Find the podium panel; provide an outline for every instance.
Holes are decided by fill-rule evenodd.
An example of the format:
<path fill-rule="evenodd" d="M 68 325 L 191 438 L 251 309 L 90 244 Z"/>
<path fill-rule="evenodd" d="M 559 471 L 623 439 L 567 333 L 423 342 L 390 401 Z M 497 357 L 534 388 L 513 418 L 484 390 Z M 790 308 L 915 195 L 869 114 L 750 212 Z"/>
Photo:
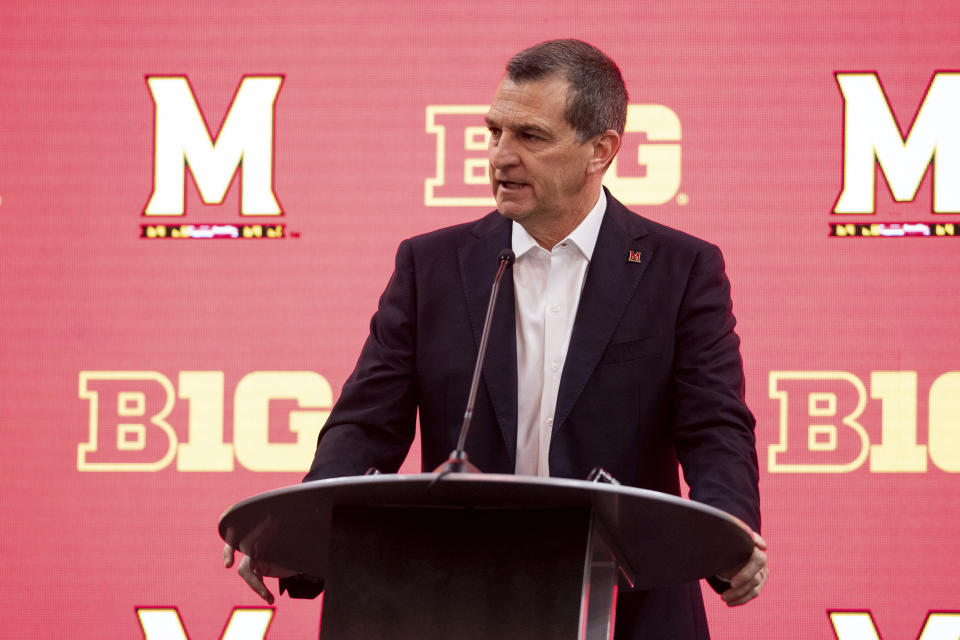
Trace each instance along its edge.
<path fill-rule="evenodd" d="M 329 559 L 320 640 L 388 639 L 393 640 L 429 640 L 509 638 L 517 640 L 553 640 L 578 638 L 584 557 L 588 542 L 590 514 L 588 510 L 536 508 L 530 509 L 359 507 L 336 507 L 333 511 Z"/>

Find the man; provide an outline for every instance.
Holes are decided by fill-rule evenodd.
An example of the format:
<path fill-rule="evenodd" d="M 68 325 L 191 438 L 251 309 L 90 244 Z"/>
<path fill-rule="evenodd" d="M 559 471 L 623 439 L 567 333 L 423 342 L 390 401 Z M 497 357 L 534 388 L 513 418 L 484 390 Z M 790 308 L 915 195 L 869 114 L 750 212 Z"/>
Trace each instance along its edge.
<path fill-rule="evenodd" d="M 395 472 L 413 440 L 417 411 L 420 415 L 423 469 L 435 469 L 455 446 L 489 290 L 501 248 L 512 247 L 517 257 L 512 272 L 505 277 L 466 452 L 481 471 L 584 478 L 594 466 L 601 466 L 626 485 L 679 494 L 678 460 L 691 488 L 691 497 L 729 512 L 757 531 L 760 520 L 753 418 L 743 401 L 743 371 L 722 258 L 717 247 L 632 214 L 602 188 L 602 176 L 618 152 L 625 125 L 627 94 L 618 67 L 598 49 L 574 39 L 537 44 L 512 58 L 485 120 L 490 132 L 490 177 L 498 209 L 480 220 L 406 240 L 399 247 L 395 271 L 381 299 L 360 358 L 322 432 L 308 480 L 363 473 L 369 467 Z M 667 589 L 621 592 L 617 605 L 616 638 L 709 638 L 698 582 Z M 756 534 L 752 559 L 719 589 L 728 605 L 744 604 L 758 594 L 767 577 L 765 542 Z M 263 575 L 289 576 L 289 572 L 244 557 L 239 573 L 269 603 L 274 599 L 261 580 Z M 309 582 L 288 578 L 281 586 L 310 596 Z M 233 549 L 224 549 L 226 566 L 233 563 Z"/>

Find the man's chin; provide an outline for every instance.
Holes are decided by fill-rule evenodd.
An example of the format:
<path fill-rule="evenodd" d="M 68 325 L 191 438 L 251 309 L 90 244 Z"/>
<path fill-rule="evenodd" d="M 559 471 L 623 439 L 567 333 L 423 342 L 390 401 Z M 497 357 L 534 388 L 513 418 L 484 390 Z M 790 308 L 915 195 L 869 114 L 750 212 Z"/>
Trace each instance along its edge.
<path fill-rule="evenodd" d="M 512 220 L 522 220 L 529 212 L 529 207 L 526 205 L 511 198 L 506 197 L 496 197 L 497 208 L 501 215 Z"/>
<path fill-rule="evenodd" d="M 508 204 L 506 205 L 498 205 L 498 212 L 504 217 L 516 221 L 521 221 L 527 217 L 527 211 Z"/>

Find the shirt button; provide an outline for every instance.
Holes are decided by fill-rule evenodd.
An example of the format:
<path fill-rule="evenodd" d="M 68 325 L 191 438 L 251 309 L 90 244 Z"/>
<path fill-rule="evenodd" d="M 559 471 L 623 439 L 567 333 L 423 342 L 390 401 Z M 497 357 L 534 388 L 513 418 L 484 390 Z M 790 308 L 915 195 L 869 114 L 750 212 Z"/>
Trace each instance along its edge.
<path fill-rule="evenodd" d="M 546 426 L 548 427 L 552 427 L 553 423 L 553 419 L 552 418 L 548 418 L 545 422 Z"/>
<path fill-rule="evenodd" d="M 559 367 L 559 362 L 555 360 L 551 364 L 551 370 L 554 372 L 558 371 Z"/>
<path fill-rule="evenodd" d="M 553 303 L 550 308 L 552 312 L 557 313 L 560 309 L 560 304 L 558 303 Z"/>

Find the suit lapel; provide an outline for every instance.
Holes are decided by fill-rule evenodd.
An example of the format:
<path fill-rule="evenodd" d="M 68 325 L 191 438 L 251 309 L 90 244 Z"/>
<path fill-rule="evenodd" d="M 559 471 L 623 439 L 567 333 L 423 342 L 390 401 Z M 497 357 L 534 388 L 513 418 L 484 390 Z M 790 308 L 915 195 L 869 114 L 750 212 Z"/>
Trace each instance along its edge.
<path fill-rule="evenodd" d="M 594 371 L 639 283 L 652 255 L 652 250 L 640 240 L 646 233 L 642 219 L 627 210 L 607 192 L 608 206 L 597 239 L 584 288 L 582 292 L 560 383 L 553 428 L 554 435 L 561 428 Z M 639 262 L 627 260 L 631 252 L 640 252 Z"/>
<path fill-rule="evenodd" d="M 512 465 L 515 464 L 517 423 L 517 366 L 514 292 L 512 269 L 508 269 L 503 276 L 492 322 L 480 391 L 485 387 L 491 401 Z M 460 248 L 458 254 L 461 279 L 466 299 L 475 346 L 478 350 L 492 284 L 497 270 L 499 250 L 511 247 L 511 222 L 495 212 L 481 220 L 472 230 L 477 240 Z"/>

